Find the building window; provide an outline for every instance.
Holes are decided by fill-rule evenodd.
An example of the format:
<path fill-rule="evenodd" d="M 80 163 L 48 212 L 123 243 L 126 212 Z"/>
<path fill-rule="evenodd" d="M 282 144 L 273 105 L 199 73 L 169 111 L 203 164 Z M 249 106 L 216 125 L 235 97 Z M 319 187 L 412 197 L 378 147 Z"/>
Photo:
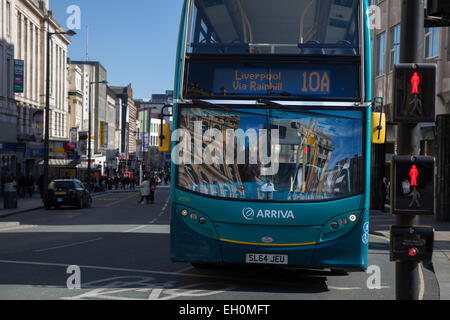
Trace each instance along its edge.
<path fill-rule="evenodd" d="M 386 35 L 387 34 L 383 33 L 377 36 L 377 56 L 376 54 L 377 60 L 377 64 L 376 75 L 379 76 L 385 74 L 385 70 L 386 50 Z"/>
<path fill-rule="evenodd" d="M 439 28 L 426 28 L 425 33 L 425 57 L 428 58 L 435 57 L 439 56 L 439 37 L 440 33 Z"/>
<path fill-rule="evenodd" d="M 400 25 L 398 25 L 391 28 L 390 35 L 390 62 L 389 71 L 392 71 L 395 64 L 398 64 L 400 60 L 400 34 L 401 28 L 400 30 Z"/>

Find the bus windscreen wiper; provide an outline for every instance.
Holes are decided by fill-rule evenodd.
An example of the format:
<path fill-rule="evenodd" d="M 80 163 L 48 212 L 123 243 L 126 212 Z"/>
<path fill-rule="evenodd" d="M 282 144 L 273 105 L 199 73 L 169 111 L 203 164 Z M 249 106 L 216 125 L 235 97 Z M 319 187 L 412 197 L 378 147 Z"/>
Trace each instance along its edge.
<path fill-rule="evenodd" d="M 193 105 L 198 105 L 198 106 L 207 108 L 212 109 L 218 109 L 239 114 L 243 114 L 261 116 L 261 114 L 244 111 L 232 107 L 221 105 L 220 105 L 210 102 L 202 100 L 201 100 L 196 99 L 192 100 Z"/>
<path fill-rule="evenodd" d="M 304 114 L 311 115 L 322 116 L 331 117 L 329 116 L 331 115 L 315 111 L 316 112 L 314 112 L 310 110 L 304 110 L 300 109 L 296 106 L 293 106 L 283 105 L 277 102 L 271 101 L 273 100 L 263 99 L 258 99 L 258 102 L 272 108 L 273 109 L 280 110 L 284 110 L 297 113 L 298 114 Z M 353 119 L 351 118 L 339 115 L 333 115 L 333 117 L 344 119 Z"/>

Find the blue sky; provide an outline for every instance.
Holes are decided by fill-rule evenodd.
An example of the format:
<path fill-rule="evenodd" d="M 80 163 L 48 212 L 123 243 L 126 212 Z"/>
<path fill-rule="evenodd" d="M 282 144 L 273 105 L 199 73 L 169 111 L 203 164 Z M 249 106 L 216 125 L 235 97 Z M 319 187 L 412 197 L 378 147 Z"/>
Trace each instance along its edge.
<path fill-rule="evenodd" d="M 50 0 L 50 7 L 59 23 L 67 29 L 67 20 L 71 15 L 66 13 L 68 6 L 75 5 L 81 9 L 81 30 L 74 30 L 78 33 L 72 39 L 68 55 L 71 60 L 85 60 L 86 52 L 86 25 L 89 29 L 89 61 L 99 61 L 107 70 L 109 85 L 118 86 L 132 84 L 134 92 L 134 98 L 150 98 L 152 94 L 163 93 L 167 90 L 173 89 L 174 67 L 182 0 Z"/>

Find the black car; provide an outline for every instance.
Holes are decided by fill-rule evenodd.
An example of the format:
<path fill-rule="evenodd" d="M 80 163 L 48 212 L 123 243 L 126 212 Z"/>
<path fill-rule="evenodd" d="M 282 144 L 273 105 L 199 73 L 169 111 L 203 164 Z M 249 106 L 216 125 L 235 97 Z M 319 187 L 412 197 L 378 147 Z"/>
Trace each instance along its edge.
<path fill-rule="evenodd" d="M 82 183 L 82 182 L 76 179 L 64 179 L 62 180 L 55 180 L 50 183 L 48 187 L 48 192 L 45 193 L 44 198 L 44 203 L 46 210 L 51 209 L 52 206 L 58 209 L 62 206 L 76 206 L 79 208 L 90 207 L 92 203 L 92 198 L 89 191 L 87 189 Z"/>

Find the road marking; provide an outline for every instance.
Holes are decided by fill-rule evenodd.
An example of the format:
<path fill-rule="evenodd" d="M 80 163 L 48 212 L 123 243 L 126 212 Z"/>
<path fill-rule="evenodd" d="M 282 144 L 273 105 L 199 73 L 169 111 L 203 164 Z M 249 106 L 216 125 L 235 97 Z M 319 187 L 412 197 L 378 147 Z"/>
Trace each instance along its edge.
<path fill-rule="evenodd" d="M 214 295 L 229 291 L 236 289 L 236 287 L 232 285 L 221 283 L 197 283 L 185 285 L 177 287 L 175 281 L 161 281 L 153 277 L 131 276 L 123 276 L 121 277 L 114 277 L 90 282 L 83 285 L 83 289 L 94 289 L 76 296 L 61 298 L 67 300 L 96 299 L 119 300 L 168 300 L 183 297 L 201 297 Z"/>
<path fill-rule="evenodd" d="M 116 205 L 120 203 L 130 199 L 134 197 L 137 197 L 138 195 L 138 193 L 134 193 L 136 194 L 133 194 L 127 197 L 120 199 L 109 204 L 105 205 L 105 207 L 111 207 Z"/>
<path fill-rule="evenodd" d="M 219 279 L 235 281 L 247 281 L 250 279 L 246 278 L 224 275 L 222 274 L 212 275 L 192 273 L 183 273 L 188 268 L 173 272 L 150 270 L 110 267 L 83 265 L 77 265 L 82 269 L 89 269 L 119 272 L 128 272 L 148 274 L 153 274 L 167 276 L 187 277 L 209 279 Z M 41 266 L 59 267 L 66 268 L 72 264 L 49 263 L 43 262 L 22 261 L 5 260 L 0 260 L 0 263 Z M 346 287 L 328 286 L 329 289 L 338 290 L 363 290 L 359 287 Z M 116 278 L 110 278 L 108 279 L 98 280 L 84 285 L 93 285 L 98 282 L 106 280 L 111 280 Z M 153 298 L 159 298 L 161 291 L 149 295 Z M 164 288 L 162 284 L 155 286 L 158 288 Z M 170 290 L 174 291 L 180 290 L 184 288 L 179 288 Z M 175 292 L 167 291 L 173 296 Z M 271 280 L 263 282 L 273 283 Z M 178 296 L 186 296 L 186 294 L 181 294 Z M 72 299 L 75 297 L 69 297 L 65 299 Z M 184 287 L 185 288 L 192 286 L 192 284 Z M 381 289 L 391 288 L 386 286 Z M 120 297 L 115 297 L 115 299 L 120 299 Z M 82 298 L 80 295 L 76 298 Z M 114 287 L 109 286 L 109 288 L 114 288 Z M 119 286 L 115 288 L 120 288 Z"/>
<path fill-rule="evenodd" d="M 97 239 L 93 239 L 85 241 L 75 243 L 64 245 L 54 247 L 43 249 L 35 250 L 35 252 L 39 252 L 37 253 L 44 252 L 59 249 L 64 248 L 71 247 L 79 245 L 93 242 L 98 241 L 104 239 L 102 238 L 95 238 Z"/>
<path fill-rule="evenodd" d="M 165 212 L 165 210 L 166 210 L 170 200 L 170 195 L 169 197 L 165 203 L 163 207 L 157 217 L 156 217 L 149 222 L 150 224 L 154 224 Z"/>
<path fill-rule="evenodd" d="M 131 232 L 139 230 L 147 226 L 148 225 L 143 225 L 129 229 L 125 231 L 122 232 L 124 233 L 131 233 Z"/>
<path fill-rule="evenodd" d="M 13 226 L 2 228 L 0 228 L 0 232 L 4 232 L 14 230 L 26 229 L 39 227 L 36 225 L 19 225 L 17 226 Z"/>
<path fill-rule="evenodd" d="M 216 276 L 212 275 L 198 274 L 191 273 L 191 274 L 175 272 L 161 271 L 149 270 L 139 269 L 125 268 L 109 267 L 99 266 L 81 265 L 77 265 L 82 269 L 89 269 L 109 271 L 124 272 L 130 272 L 150 274 L 156 274 L 168 276 L 184 276 L 200 278 L 205 278 L 212 279 L 220 277 L 221 278 L 236 279 L 232 277 L 228 277 L 220 275 Z M 22 261 L 8 260 L 0 260 L 0 263 L 10 264 L 33 265 L 38 266 L 42 266 L 61 267 L 66 268 L 74 264 L 49 263 L 45 262 Z"/>
<path fill-rule="evenodd" d="M 424 278 L 423 274 L 422 263 L 419 263 L 418 267 L 420 283 L 419 298 L 419 300 L 423 300 L 425 289 L 425 285 Z"/>

